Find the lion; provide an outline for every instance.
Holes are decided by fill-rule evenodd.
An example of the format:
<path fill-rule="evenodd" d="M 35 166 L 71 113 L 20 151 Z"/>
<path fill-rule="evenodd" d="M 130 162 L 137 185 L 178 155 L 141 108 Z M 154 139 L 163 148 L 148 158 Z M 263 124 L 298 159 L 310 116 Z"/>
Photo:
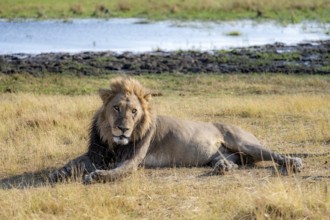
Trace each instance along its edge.
<path fill-rule="evenodd" d="M 119 77 L 112 80 L 110 84 L 110 89 L 99 89 L 99 95 L 103 103 L 96 113 L 91 124 L 89 139 L 89 146 L 87 152 L 77 158 L 70 161 L 63 167 L 51 173 L 49 177 L 54 182 L 71 178 L 83 177 L 83 183 L 87 184 L 97 182 L 113 181 L 128 175 L 141 166 L 148 168 L 176 167 L 211 166 L 210 175 L 221 175 L 243 165 L 251 164 L 261 161 L 272 161 L 279 165 L 286 171 L 299 172 L 304 168 L 301 158 L 278 154 L 262 146 L 254 135 L 234 125 L 225 124 L 188 121 L 166 116 L 157 115 L 153 113 L 151 102 L 151 93 L 136 80 L 130 77 Z"/>

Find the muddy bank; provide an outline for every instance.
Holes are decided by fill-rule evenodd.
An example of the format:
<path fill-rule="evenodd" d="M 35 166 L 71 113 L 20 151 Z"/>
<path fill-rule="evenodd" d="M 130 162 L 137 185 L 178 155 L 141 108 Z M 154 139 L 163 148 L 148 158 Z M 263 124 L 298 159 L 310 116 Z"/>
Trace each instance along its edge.
<path fill-rule="evenodd" d="M 261 73 L 265 72 L 282 73 L 309 74 L 330 74 L 330 40 L 300 44 L 293 46 L 289 46 L 279 43 L 271 45 L 259 46 L 222 51 L 203 52 L 193 51 L 185 51 L 167 52 L 159 51 L 148 53 L 143 53 L 137 54 L 128 52 L 120 54 L 111 52 L 87 52 L 75 54 L 61 53 L 51 53 L 35 55 L 20 54 L 12 55 L 0 55 L 0 72 L 5 74 L 24 73 L 29 73 L 33 75 L 38 76 L 49 73 L 57 73 L 89 75 L 107 74 L 117 72 L 125 72 L 133 74 L 158 73 L 178 72 L 185 73 Z"/>

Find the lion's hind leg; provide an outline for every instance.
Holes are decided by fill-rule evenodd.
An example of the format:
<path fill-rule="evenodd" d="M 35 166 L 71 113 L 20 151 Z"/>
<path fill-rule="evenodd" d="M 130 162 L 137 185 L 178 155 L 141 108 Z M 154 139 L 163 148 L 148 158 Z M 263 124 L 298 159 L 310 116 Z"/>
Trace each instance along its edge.
<path fill-rule="evenodd" d="M 247 157 L 251 157 L 254 162 L 265 161 L 272 161 L 280 166 L 280 174 L 286 175 L 293 172 L 294 173 L 301 172 L 303 168 L 303 164 L 301 159 L 297 157 L 290 157 L 280 154 L 274 152 L 261 146 L 258 143 L 240 142 L 239 148 L 239 152 L 247 155 Z"/>
<path fill-rule="evenodd" d="M 243 155 L 244 153 L 244 158 L 248 158 L 248 161 L 250 161 L 253 163 L 261 161 L 272 161 L 280 166 L 279 170 L 281 174 L 286 175 L 293 172 L 294 173 L 301 172 L 303 168 L 303 164 L 301 159 L 297 157 L 291 157 L 276 153 L 270 150 L 265 148 L 261 145 L 258 143 L 254 143 L 241 141 L 237 143 L 237 147 L 230 146 L 230 150 L 235 150 L 235 148 L 237 148 L 238 149 L 237 154 L 239 155 Z M 241 160 L 244 165 L 244 160 Z"/>
<path fill-rule="evenodd" d="M 239 154 L 244 155 L 248 158 L 251 158 L 253 162 L 264 161 L 273 161 L 281 166 L 281 171 L 287 171 L 281 173 L 286 174 L 292 172 L 300 172 L 303 168 L 303 164 L 301 159 L 297 157 L 289 157 L 284 155 L 278 154 L 262 146 L 254 135 L 240 128 L 235 126 L 231 126 L 220 124 L 215 124 L 221 132 L 223 134 L 224 140 L 223 146 L 232 152 L 235 152 Z"/>

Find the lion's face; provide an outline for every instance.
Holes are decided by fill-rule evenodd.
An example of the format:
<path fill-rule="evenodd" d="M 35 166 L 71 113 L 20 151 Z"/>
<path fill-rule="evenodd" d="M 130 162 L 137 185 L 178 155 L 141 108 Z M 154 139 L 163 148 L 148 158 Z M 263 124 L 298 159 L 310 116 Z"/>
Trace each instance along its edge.
<path fill-rule="evenodd" d="M 127 145 L 130 141 L 134 142 L 142 140 L 145 135 L 154 123 L 154 117 L 152 111 L 150 102 L 151 98 L 151 94 L 147 91 L 144 88 L 139 82 L 131 78 L 123 77 L 111 80 L 110 89 L 99 89 L 99 95 L 103 102 L 103 104 L 97 116 L 97 124 L 100 134 L 102 140 L 108 142 L 109 144 L 114 143 L 121 145 Z"/>
<path fill-rule="evenodd" d="M 135 94 L 128 94 L 118 93 L 110 100 L 106 106 L 106 117 L 111 127 L 112 136 L 115 143 L 120 145 L 124 145 L 128 144 L 131 139 L 135 137 L 132 136 L 134 130 L 136 126 L 140 121 L 143 115 L 143 110 L 139 101 Z"/>

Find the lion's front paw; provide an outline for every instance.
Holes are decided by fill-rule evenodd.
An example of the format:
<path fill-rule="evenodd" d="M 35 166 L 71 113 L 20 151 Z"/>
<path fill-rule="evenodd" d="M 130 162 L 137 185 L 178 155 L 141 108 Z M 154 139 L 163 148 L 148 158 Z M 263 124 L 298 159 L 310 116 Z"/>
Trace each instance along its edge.
<path fill-rule="evenodd" d="M 97 170 L 97 171 L 89 173 L 89 174 L 84 175 L 83 179 L 83 183 L 86 184 L 90 184 L 98 182 L 102 180 L 101 176 L 102 176 L 103 171 L 99 170 Z"/>
<path fill-rule="evenodd" d="M 96 172 L 92 172 L 92 173 L 84 175 L 83 180 L 83 184 L 90 184 L 94 183 L 98 181 L 98 176 Z"/>
<path fill-rule="evenodd" d="M 83 184 L 87 184 L 85 185 L 89 184 L 92 184 L 94 181 L 91 174 L 86 174 L 85 176 L 84 174 L 83 180 Z"/>

